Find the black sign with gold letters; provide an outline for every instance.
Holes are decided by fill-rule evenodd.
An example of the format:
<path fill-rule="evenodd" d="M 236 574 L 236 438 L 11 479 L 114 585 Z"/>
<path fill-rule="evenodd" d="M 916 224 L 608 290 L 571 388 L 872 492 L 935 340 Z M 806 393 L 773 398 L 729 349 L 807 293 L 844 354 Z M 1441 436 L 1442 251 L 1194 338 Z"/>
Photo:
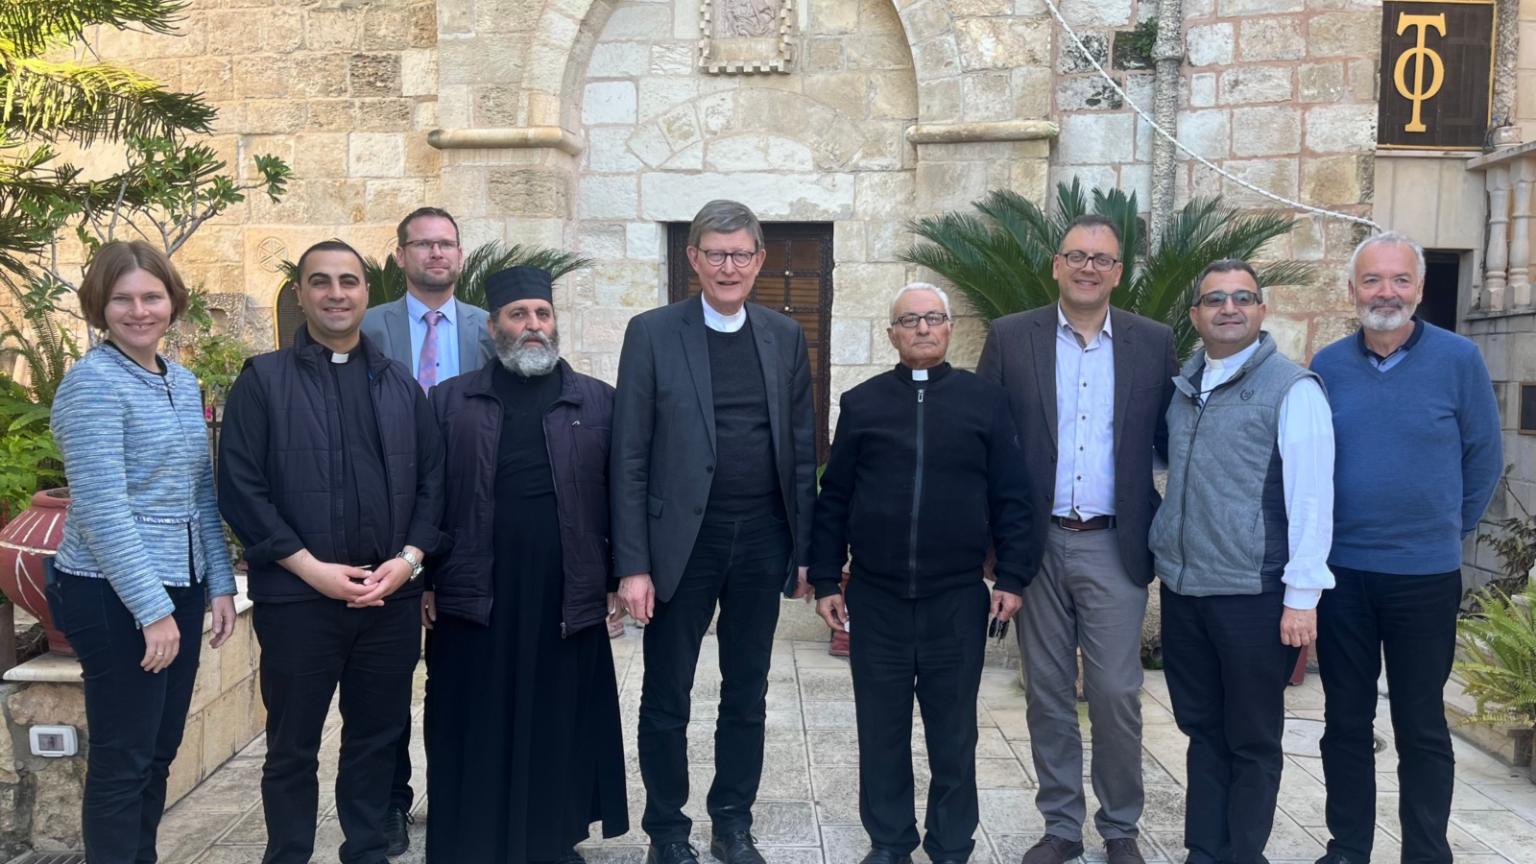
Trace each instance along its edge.
<path fill-rule="evenodd" d="M 1387 0 L 1383 6 L 1378 142 L 1382 147 L 1448 149 L 1481 149 L 1490 120 L 1495 6 L 1487 0 Z"/>

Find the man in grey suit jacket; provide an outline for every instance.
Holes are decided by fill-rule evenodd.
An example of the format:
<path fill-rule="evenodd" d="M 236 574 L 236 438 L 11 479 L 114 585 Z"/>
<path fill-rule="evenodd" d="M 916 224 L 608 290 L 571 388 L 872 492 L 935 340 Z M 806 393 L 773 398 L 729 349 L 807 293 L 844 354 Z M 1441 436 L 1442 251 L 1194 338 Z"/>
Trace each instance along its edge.
<path fill-rule="evenodd" d="M 455 287 L 462 270 L 463 253 L 455 220 L 445 209 L 424 206 L 408 214 L 397 226 L 396 261 L 406 278 L 406 296 L 367 310 L 361 331 L 391 359 L 402 363 L 426 392 L 433 385 L 457 375 L 478 370 L 495 356 L 484 309 L 455 300 Z M 401 856 L 409 848 L 409 812 L 415 796 L 409 782 L 412 771 L 409 751 L 410 727 L 408 722 L 398 744 L 390 807 L 385 820 L 389 857 Z"/>
<path fill-rule="evenodd" d="M 1146 538 L 1159 498 L 1151 480 L 1154 450 L 1167 454 L 1166 410 L 1178 370 L 1171 327 L 1110 307 L 1109 299 L 1123 272 L 1118 228 L 1101 216 L 1083 216 L 1071 223 L 1052 265 L 1060 290 L 1060 304 L 995 320 L 979 361 L 978 374 L 1006 388 L 1028 466 L 1032 500 L 1052 514 L 1050 520 L 1036 520 L 1037 539 L 1044 551 L 1040 571 L 1025 593 L 1018 634 L 1025 670 L 1032 755 L 1039 780 L 1037 803 L 1045 819 L 1045 836 L 1023 856 L 1023 864 L 1062 864 L 1081 855 L 1085 804 L 1082 779 L 1082 745 L 1076 710 L 1077 651 L 1081 648 L 1093 743 L 1092 784 L 1101 807 L 1094 818 L 1111 864 L 1141 864 L 1135 837 L 1144 801 L 1141 776 L 1140 637 L 1152 567 Z"/>
<path fill-rule="evenodd" d="M 476 371 L 496 356 L 488 331 L 486 310 L 455 299 L 455 287 L 462 270 L 463 254 L 455 220 L 445 209 L 424 206 L 407 215 L 397 227 L 396 261 L 406 278 L 406 296 L 367 310 L 362 331 L 391 358 L 404 364 L 425 390 L 458 374 Z"/>
<path fill-rule="evenodd" d="M 697 855 L 688 843 L 692 821 L 681 810 L 688 797 L 687 728 L 694 672 L 703 636 L 719 604 L 718 638 L 722 681 L 715 741 L 715 778 L 706 802 L 713 824 L 712 855 L 726 864 L 762 864 L 749 829 L 762 768 L 767 677 L 781 591 L 803 594 L 816 471 L 810 374 L 805 336 L 793 319 L 746 301 L 766 255 L 759 222 L 749 209 L 734 201 L 707 203 L 691 225 L 687 254 L 702 286 L 702 295 L 637 315 L 628 326 L 621 354 L 611 444 L 612 537 L 620 597 L 644 631 L 645 668 L 638 733 L 640 768 L 648 797 L 642 823 L 651 840 L 647 864 L 694 864 Z"/>

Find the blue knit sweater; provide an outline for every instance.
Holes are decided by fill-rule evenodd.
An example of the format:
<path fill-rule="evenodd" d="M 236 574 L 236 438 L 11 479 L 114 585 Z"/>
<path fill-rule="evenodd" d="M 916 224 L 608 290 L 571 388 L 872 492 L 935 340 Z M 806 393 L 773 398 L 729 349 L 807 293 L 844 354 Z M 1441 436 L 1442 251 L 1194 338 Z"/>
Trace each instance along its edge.
<path fill-rule="evenodd" d="M 66 573 L 106 579 L 141 627 L 169 615 L 175 608 L 163 585 L 189 586 L 195 572 L 210 597 L 235 594 L 236 588 L 216 503 L 210 451 L 197 381 L 187 369 L 167 360 L 164 378 L 139 367 L 111 345 L 96 346 L 71 367 L 56 393 L 50 425 L 63 455 L 71 499 L 55 567 Z"/>
<path fill-rule="evenodd" d="M 1334 529 L 1329 565 L 1368 571 L 1408 575 L 1444 573 L 1460 569 L 1462 538 L 1474 531 L 1496 487 L 1503 468 L 1500 415 L 1487 368 L 1476 346 L 1470 340 L 1425 322 L 1421 336 L 1397 364 L 1382 373 L 1366 357 L 1362 336 L 1357 333 L 1327 346 L 1315 356 L 1311 367 L 1325 382 L 1333 411 L 1336 443 Z"/>

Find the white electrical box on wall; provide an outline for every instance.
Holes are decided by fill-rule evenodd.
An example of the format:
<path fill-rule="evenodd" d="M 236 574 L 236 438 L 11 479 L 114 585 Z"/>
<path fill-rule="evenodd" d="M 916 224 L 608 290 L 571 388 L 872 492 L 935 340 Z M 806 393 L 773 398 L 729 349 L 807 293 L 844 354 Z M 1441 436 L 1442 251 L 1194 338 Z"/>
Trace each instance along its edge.
<path fill-rule="evenodd" d="M 78 751 L 78 739 L 76 729 L 71 726 L 53 726 L 37 725 L 29 728 L 30 751 L 35 756 L 55 758 L 74 756 Z"/>

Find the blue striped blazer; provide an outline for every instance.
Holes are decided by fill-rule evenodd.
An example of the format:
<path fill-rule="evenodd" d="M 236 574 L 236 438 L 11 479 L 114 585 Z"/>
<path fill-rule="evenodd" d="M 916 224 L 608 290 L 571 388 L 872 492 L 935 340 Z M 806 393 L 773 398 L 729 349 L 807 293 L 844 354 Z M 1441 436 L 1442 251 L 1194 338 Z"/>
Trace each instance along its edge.
<path fill-rule="evenodd" d="M 187 369 L 166 359 L 167 376 L 149 373 L 108 343 L 95 347 L 73 365 L 60 384 L 52 409 L 51 429 L 63 455 L 71 499 L 55 567 L 62 572 L 107 580 L 141 628 L 172 613 L 174 606 L 163 586 L 188 586 L 195 577 L 206 584 L 209 597 L 235 594 L 236 587 L 217 507 L 210 450 L 197 381 Z"/>

